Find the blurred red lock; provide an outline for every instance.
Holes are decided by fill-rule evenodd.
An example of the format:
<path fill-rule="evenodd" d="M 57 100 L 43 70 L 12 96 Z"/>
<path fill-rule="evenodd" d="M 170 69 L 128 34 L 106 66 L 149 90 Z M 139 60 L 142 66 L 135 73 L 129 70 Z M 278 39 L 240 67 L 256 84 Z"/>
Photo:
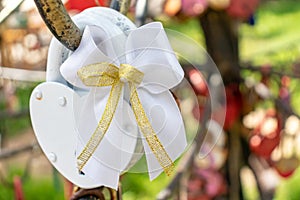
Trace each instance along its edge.
<path fill-rule="evenodd" d="M 226 95 L 226 112 L 224 125 L 224 129 L 225 131 L 230 129 L 236 121 L 240 117 L 242 108 L 242 96 L 239 90 L 239 85 L 237 84 L 230 84 L 232 85 L 227 85 L 225 89 Z M 219 114 L 217 113 L 216 113 L 217 115 Z"/>
<path fill-rule="evenodd" d="M 248 20 L 252 14 L 253 14 L 259 3 L 259 0 L 231 0 L 230 3 L 229 7 L 227 9 L 227 13 L 231 16 L 240 19 L 244 20 Z"/>
<path fill-rule="evenodd" d="M 182 0 L 182 4 L 181 11 L 184 15 L 192 17 L 195 16 L 201 15 L 206 9 L 208 5 L 208 4 L 207 0 Z"/>
<path fill-rule="evenodd" d="M 242 96 L 239 90 L 239 85 L 237 84 L 230 84 L 232 85 L 227 85 L 225 89 L 226 95 L 226 105 L 222 105 L 224 107 L 220 109 L 226 110 L 224 126 L 224 130 L 226 130 L 230 129 L 239 117 L 240 117 L 242 108 Z M 193 69 L 188 72 L 189 79 L 194 90 L 197 96 L 199 105 L 194 107 L 193 109 L 193 113 L 194 117 L 198 120 L 199 120 L 203 119 L 201 118 L 203 113 L 206 98 L 209 98 L 209 90 L 205 79 L 203 75 L 197 70 Z M 212 115 L 213 119 L 219 122 L 224 120 L 219 120 L 219 112 L 217 113 L 212 113 Z"/>
<path fill-rule="evenodd" d="M 250 147 L 251 151 L 258 155 L 267 159 L 270 158 L 272 151 L 280 144 L 281 121 L 280 119 L 274 110 L 269 110 L 264 118 L 258 127 L 257 127 L 252 131 L 252 135 L 249 142 Z"/>
<path fill-rule="evenodd" d="M 98 6 L 105 6 L 105 4 L 106 0 L 70 0 L 66 3 L 65 8 L 66 6 L 67 10 L 73 10 L 82 11 L 88 8 Z"/>

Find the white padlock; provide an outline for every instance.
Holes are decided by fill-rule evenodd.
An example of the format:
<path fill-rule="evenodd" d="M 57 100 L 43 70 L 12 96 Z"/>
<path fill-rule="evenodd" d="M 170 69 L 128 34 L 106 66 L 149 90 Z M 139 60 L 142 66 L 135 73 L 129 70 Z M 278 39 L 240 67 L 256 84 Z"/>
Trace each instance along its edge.
<path fill-rule="evenodd" d="M 53 166 L 65 177 L 76 185 L 82 188 L 95 188 L 104 184 L 96 181 L 94 179 L 78 172 L 75 153 L 77 141 L 76 122 L 76 118 L 79 112 L 79 106 L 87 91 L 80 90 L 67 83 L 65 79 L 61 76 L 59 68 L 72 52 L 64 47 L 57 39 L 53 38 L 49 47 L 47 67 L 47 82 L 41 84 L 36 87 L 32 93 L 30 100 L 30 112 L 33 128 L 39 143 L 43 151 Z M 108 35 L 119 37 L 128 34 L 128 31 L 137 28 L 129 19 L 118 12 L 108 8 L 98 7 L 88 9 L 77 15 L 72 19 L 82 31 L 86 25 L 94 25 L 102 28 L 107 31 Z M 138 140 L 130 140 L 132 147 L 132 152 L 127 153 L 125 157 L 127 165 L 122 167 L 124 171 L 139 160 L 143 150 Z M 138 133 L 137 127 L 130 127 L 132 132 Z M 117 184 L 113 182 L 105 185 L 110 187 Z M 107 174 L 100 174 L 97 178 L 99 180 L 103 176 Z"/>

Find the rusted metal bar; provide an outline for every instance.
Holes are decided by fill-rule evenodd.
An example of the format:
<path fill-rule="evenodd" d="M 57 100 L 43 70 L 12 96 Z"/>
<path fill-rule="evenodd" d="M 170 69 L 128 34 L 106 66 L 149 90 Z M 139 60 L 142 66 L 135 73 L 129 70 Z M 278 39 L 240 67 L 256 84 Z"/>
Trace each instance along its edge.
<path fill-rule="evenodd" d="M 95 200 L 93 199 L 101 200 L 105 200 L 105 196 L 104 193 L 106 189 L 109 194 L 109 199 L 112 200 L 120 200 L 118 193 L 114 190 L 106 187 L 101 187 L 90 189 L 84 189 L 76 187 L 74 191 L 74 193 L 70 199 L 71 200 Z"/>
<path fill-rule="evenodd" d="M 52 33 L 64 46 L 73 51 L 79 46 L 81 39 L 81 31 L 73 21 L 67 12 L 63 4 L 60 0 L 34 0 L 40 14 L 49 29 Z"/>

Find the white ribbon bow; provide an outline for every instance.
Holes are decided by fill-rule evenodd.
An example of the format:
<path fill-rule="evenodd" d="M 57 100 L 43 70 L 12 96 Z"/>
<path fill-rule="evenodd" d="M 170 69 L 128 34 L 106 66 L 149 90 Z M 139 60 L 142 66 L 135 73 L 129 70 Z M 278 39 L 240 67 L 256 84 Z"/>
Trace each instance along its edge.
<path fill-rule="evenodd" d="M 179 84 L 183 78 L 184 73 L 170 45 L 161 23 L 153 22 L 133 30 L 127 36 L 122 35 L 111 38 L 102 28 L 94 26 L 87 26 L 84 31 L 80 45 L 66 61 L 62 65 L 60 69 L 64 78 L 75 87 L 88 91 L 87 95 L 83 94 L 83 105 L 74 105 L 78 113 L 74 113 L 78 126 L 76 127 L 78 134 L 78 143 L 76 151 L 76 157 L 82 151 L 96 128 L 105 108 L 108 97 L 110 93 L 110 87 L 86 87 L 76 73 L 79 69 L 90 64 L 105 62 L 111 63 L 117 66 L 124 63 L 133 66 L 144 74 L 143 80 L 137 87 L 137 91 L 141 102 L 148 118 L 154 130 L 172 161 L 178 158 L 182 153 L 186 146 L 186 141 L 184 125 L 179 109 L 174 98 L 169 90 Z M 100 184 L 106 186 L 117 189 L 120 174 L 125 170 L 133 156 L 138 137 L 142 139 L 150 178 L 152 180 L 158 176 L 163 170 L 144 138 L 143 135 L 138 133 L 138 127 L 133 113 L 130 107 L 128 87 L 124 86 L 123 90 L 114 116 L 109 128 L 97 149 L 82 170 L 84 174 L 92 178 Z"/>

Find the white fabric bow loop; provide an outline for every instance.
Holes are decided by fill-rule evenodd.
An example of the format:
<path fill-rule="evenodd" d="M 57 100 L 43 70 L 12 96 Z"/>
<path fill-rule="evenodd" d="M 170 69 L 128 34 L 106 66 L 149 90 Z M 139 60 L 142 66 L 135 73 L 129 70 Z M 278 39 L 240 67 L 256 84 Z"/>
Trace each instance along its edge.
<path fill-rule="evenodd" d="M 168 39 L 161 23 L 157 22 L 154 22 L 143 26 L 130 33 L 126 42 L 126 61 L 133 66 L 135 66 L 145 74 L 144 78 L 143 83 L 141 87 L 145 86 L 145 88 L 154 93 L 160 93 L 164 91 L 168 90 L 180 83 L 183 78 L 184 74 L 182 69 L 169 43 Z"/>
<path fill-rule="evenodd" d="M 163 170 L 162 164 L 158 158 L 160 154 L 155 152 L 146 140 L 143 134 L 136 134 L 138 129 L 144 133 L 136 119 L 140 117 L 136 113 L 132 111 L 135 107 L 132 103 L 132 99 L 131 95 L 136 91 L 136 96 L 140 102 L 147 117 L 158 139 L 172 162 L 179 157 L 186 147 L 186 143 L 185 132 L 183 122 L 179 109 L 172 95 L 169 90 L 181 82 L 184 74 L 182 69 L 168 41 L 167 37 L 161 24 L 156 22 L 141 27 L 131 31 L 127 37 L 123 35 L 115 38 L 110 38 L 103 29 L 93 26 L 86 26 L 81 43 L 75 52 L 65 61 L 61 67 L 61 72 L 63 76 L 68 82 L 77 87 L 89 90 L 88 94 L 83 97 L 85 100 L 81 108 L 76 108 L 79 113 L 76 130 L 78 131 L 78 147 L 76 151 L 77 157 L 85 147 L 96 128 L 104 112 L 107 108 L 106 104 L 112 94 L 111 90 L 114 86 L 105 86 L 101 87 L 87 86 L 82 81 L 78 75 L 78 71 L 88 65 L 100 63 L 109 63 L 116 67 L 122 66 L 124 64 L 131 66 L 144 74 L 143 78 L 140 84 L 133 87 L 131 83 L 125 83 L 120 92 L 120 96 L 111 122 L 99 145 L 93 153 L 91 157 L 82 169 L 85 175 L 92 177 L 101 184 L 109 187 L 116 188 L 119 176 L 126 168 L 132 157 L 136 143 L 137 137 L 141 137 L 143 142 L 150 178 L 151 180 L 158 176 Z M 116 79 L 120 82 L 120 76 Z"/>

